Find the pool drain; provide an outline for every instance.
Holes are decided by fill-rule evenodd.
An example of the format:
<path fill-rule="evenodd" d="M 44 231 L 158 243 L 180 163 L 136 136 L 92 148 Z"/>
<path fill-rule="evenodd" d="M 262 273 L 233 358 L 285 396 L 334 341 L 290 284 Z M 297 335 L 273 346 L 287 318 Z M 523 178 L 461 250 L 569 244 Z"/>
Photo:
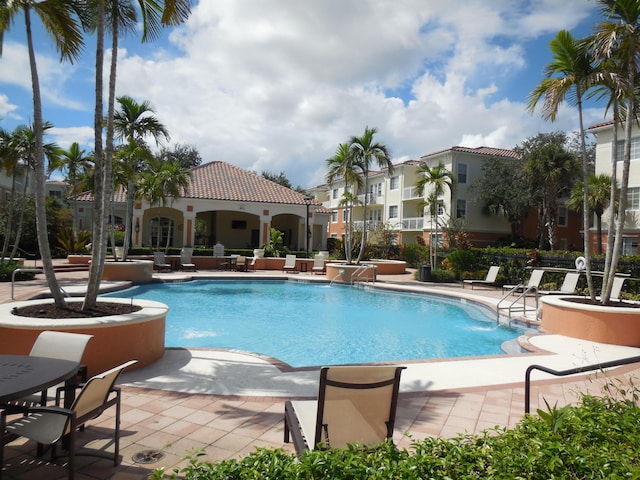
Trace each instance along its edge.
<path fill-rule="evenodd" d="M 132 458 L 135 463 L 145 464 L 149 464 L 157 462 L 163 458 L 164 458 L 165 454 L 158 450 L 145 450 L 134 454 Z"/>

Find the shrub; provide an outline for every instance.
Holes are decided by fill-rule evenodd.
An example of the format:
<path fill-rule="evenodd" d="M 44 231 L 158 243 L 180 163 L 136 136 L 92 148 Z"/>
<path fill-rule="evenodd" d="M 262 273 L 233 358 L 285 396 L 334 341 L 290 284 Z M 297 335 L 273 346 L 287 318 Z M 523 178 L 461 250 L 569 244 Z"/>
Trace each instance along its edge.
<path fill-rule="evenodd" d="M 526 416 L 512 429 L 493 428 L 480 435 L 461 435 L 453 439 L 429 438 L 414 442 L 411 448 L 398 450 L 390 442 L 371 449 L 355 445 L 345 449 L 321 450 L 306 453 L 298 459 L 294 455 L 279 449 L 258 448 L 243 458 L 215 462 L 199 461 L 199 454 L 190 455 L 188 465 L 166 476 L 163 469 L 156 469 L 150 478 L 156 480 L 181 477 L 186 480 L 297 479 L 409 479 L 491 479 L 524 478 L 531 479 L 638 478 L 640 474 L 640 454 L 637 447 L 640 437 L 640 409 L 637 404 L 637 391 L 634 386 L 628 390 L 610 384 L 616 394 L 606 397 L 583 396 L 579 405 L 560 408 L 553 406 L 535 416 Z"/>
<path fill-rule="evenodd" d="M 415 243 L 408 244 L 403 244 L 400 248 L 400 258 L 406 262 L 408 267 L 413 268 L 417 268 L 423 264 L 429 264 L 429 247 Z"/>
<path fill-rule="evenodd" d="M 11 282 L 13 273 L 16 269 L 24 268 L 24 266 L 14 261 L 2 261 L 0 264 L 0 282 Z M 15 277 L 15 280 L 21 281 L 34 279 L 36 273 L 30 272 L 18 272 Z"/>
<path fill-rule="evenodd" d="M 431 278 L 432 282 L 441 283 L 451 283 L 456 281 L 456 277 L 455 273 L 447 270 L 441 269 L 431 269 Z"/>
<path fill-rule="evenodd" d="M 462 272 L 472 269 L 476 262 L 475 254 L 469 250 L 454 250 L 447 255 L 446 259 L 446 263 L 455 274 L 457 278 L 461 277 Z"/>

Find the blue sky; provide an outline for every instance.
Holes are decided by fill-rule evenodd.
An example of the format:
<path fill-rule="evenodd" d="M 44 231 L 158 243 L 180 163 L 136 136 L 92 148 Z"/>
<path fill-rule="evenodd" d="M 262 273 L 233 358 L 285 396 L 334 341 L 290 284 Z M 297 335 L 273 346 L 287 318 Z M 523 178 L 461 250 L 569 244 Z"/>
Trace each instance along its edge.
<path fill-rule="evenodd" d="M 542 69 L 551 59 L 547 43 L 561 29 L 568 29 L 578 38 L 589 33 L 597 18 L 597 4 L 591 0 L 330 0 L 300 2 L 296 0 L 200 0 L 186 25 L 166 31 L 156 43 L 140 44 L 138 35 L 130 35 L 120 43 L 117 94 L 150 101 L 172 136 L 168 147 L 176 143 L 195 145 L 205 161 L 221 160 L 255 171 L 284 172 L 294 185 L 311 187 L 325 182 L 325 159 L 333 155 L 339 143 L 371 126 L 378 129 L 377 139 L 389 146 L 396 163 L 457 145 L 511 148 L 536 133 L 577 128 L 577 114 L 571 106 L 563 106 L 555 123 L 544 122 L 537 111 L 532 115 L 525 110 L 527 94 L 542 78 Z M 92 151 L 94 39 L 88 38 L 84 56 L 73 65 L 62 63 L 38 24 L 36 28 L 36 47 L 43 98 L 44 117 L 55 125 L 50 139 L 67 148 L 75 140 L 88 151 Z M 20 16 L 5 36 L 3 56 L 0 60 L 0 126 L 8 130 L 31 121 L 32 100 L 23 20 Z M 603 109 L 591 104 L 586 112 L 586 125 L 603 121 Z"/>

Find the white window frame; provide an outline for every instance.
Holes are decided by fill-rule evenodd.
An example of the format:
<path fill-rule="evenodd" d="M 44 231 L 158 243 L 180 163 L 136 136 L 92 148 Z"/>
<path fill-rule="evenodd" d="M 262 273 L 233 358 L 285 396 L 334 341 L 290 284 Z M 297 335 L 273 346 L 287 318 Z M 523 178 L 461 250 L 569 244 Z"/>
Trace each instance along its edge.
<path fill-rule="evenodd" d="M 394 219 L 398 218 L 399 212 L 398 205 L 389 205 L 389 209 L 388 211 L 389 213 L 388 218 L 390 219 Z"/>
<path fill-rule="evenodd" d="M 338 221 L 338 212 L 337 210 L 333 210 L 331 213 L 331 223 L 337 223 Z"/>
<path fill-rule="evenodd" d="M 389 189 L 392 190 L 397 190 L 399 187 L 400 182 L 399 181 L 399 176 L 394 176 L 390 177 L 389 185 Z"/>
<path fill-rule="evenodd" d="M 631 161 L 640 159 L 640 137 L 633 137 L 631 140 Z M 625 140 L 618 140 L 616 147 L 617 149 L 617 161 L 623 161 L 624 157 L 624 148 Z"/>
<path fill-rule="evenodd" d="M 622 255 L 638 255 L 638 236 L 623 236 L 622 243 Z"/>
<path fill-rule="evenodd" d="M 339 190 L 336 188 L 335 187 L 332 191 L 332 199 L 338 199 L 339 194 L 338 196 Z"/>
<path fill-rule="evenodd" d="M 627 210 L 640 210 L 640 187 L 629 187 L 627 193 Z"/>

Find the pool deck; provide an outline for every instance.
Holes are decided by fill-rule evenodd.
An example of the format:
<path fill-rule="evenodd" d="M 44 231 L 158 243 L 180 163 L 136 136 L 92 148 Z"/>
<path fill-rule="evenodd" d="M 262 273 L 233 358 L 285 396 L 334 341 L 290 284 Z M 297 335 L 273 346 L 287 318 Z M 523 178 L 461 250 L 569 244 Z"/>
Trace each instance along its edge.
<path fill-rule="evenodd" d="M 123 401 L 121 448 L 122 464 L 115 468 L 108 461 L 86 457 L 79 459 L 78 477 L 90 479 L 145 479 L 153 468 L 164 467 L 168 470 L 185 463 L 182 457 L 193 448 L 202 448 L 210 460 L 237 458 L 253 450 L 255 446 L 280 447 L 293 452 L 293 446 L 283 443 L 282 419 L 285 399 L 316 396 L 318 369 L 293 369 L 272 359 L 237 351 L 201 349 L 167 349 L 164 359 L 149 367 L 122 375 Z M 400 447 L 409 447 L 412 441 L 405 432 L 415 440 L 430 436 L 451 437 L 461 433 L 478 433 L 487 428 L 512 426 L 522 417 L 524 408 L 524 372 L 529 365 L 538 364 L 557 369 L 565 369 L 587 364 L 640 355 L 640 349 L 597 344 L 555 335 L 536 335 L 527 338 L 536 353 L 402 363 L 408 367 L 403 373 L 394 439 Z M 543 374 L 535 374 L 531 405 L 533 411 L 546 400 L 552 405 L 557 401 L 559 406 L 576 401 L 579 392 L 600 393 L 606 381 L 604 373 L 552 379 Z M 6 447 L 4 479 L 67 478 L 63 468 L 34 457 L 33 443 L 17 441 Z M 380 277 L 378 284 L 408 291 L 424 291 L 460 297 L 495 305 L 502 294 L 501 290 L 490 288 L 462 289 L 460 284 L 443 285 L 418 282 L 409 274 Z M 284 276 L 278 272 L 255 272 L 245 273 L 201 271 L 202 272 L 153 274 L 158 280 L 177 281 L 192 277 L 281 277 L 304 281 L 323 281 L 324 276 L 303 274 Z M 58 276 L 65 290 L 74 295 L 84 293 L 87 272 L 67 272 Z M 36 280 L 17 284 L 14 292 L 16 300 L 25 300 L 41 293 L 47 287 L 41 274 Z M 112 429 L 111 412 L 107 412 L 80 436 L 90 442 L 100 427 Z M 137 464 L 132 459 L 134 454 L 146 450 L 160 450 L 165 457 L 153 464 Z M 638 374 L 638 369 L 626 367 L 611 373 L 617 381 Z M 3 282 L 0 286 L 1 303 L 11 301 L 11 285 Z M 122 286 L 105 282 L 105 289 Z"/>

